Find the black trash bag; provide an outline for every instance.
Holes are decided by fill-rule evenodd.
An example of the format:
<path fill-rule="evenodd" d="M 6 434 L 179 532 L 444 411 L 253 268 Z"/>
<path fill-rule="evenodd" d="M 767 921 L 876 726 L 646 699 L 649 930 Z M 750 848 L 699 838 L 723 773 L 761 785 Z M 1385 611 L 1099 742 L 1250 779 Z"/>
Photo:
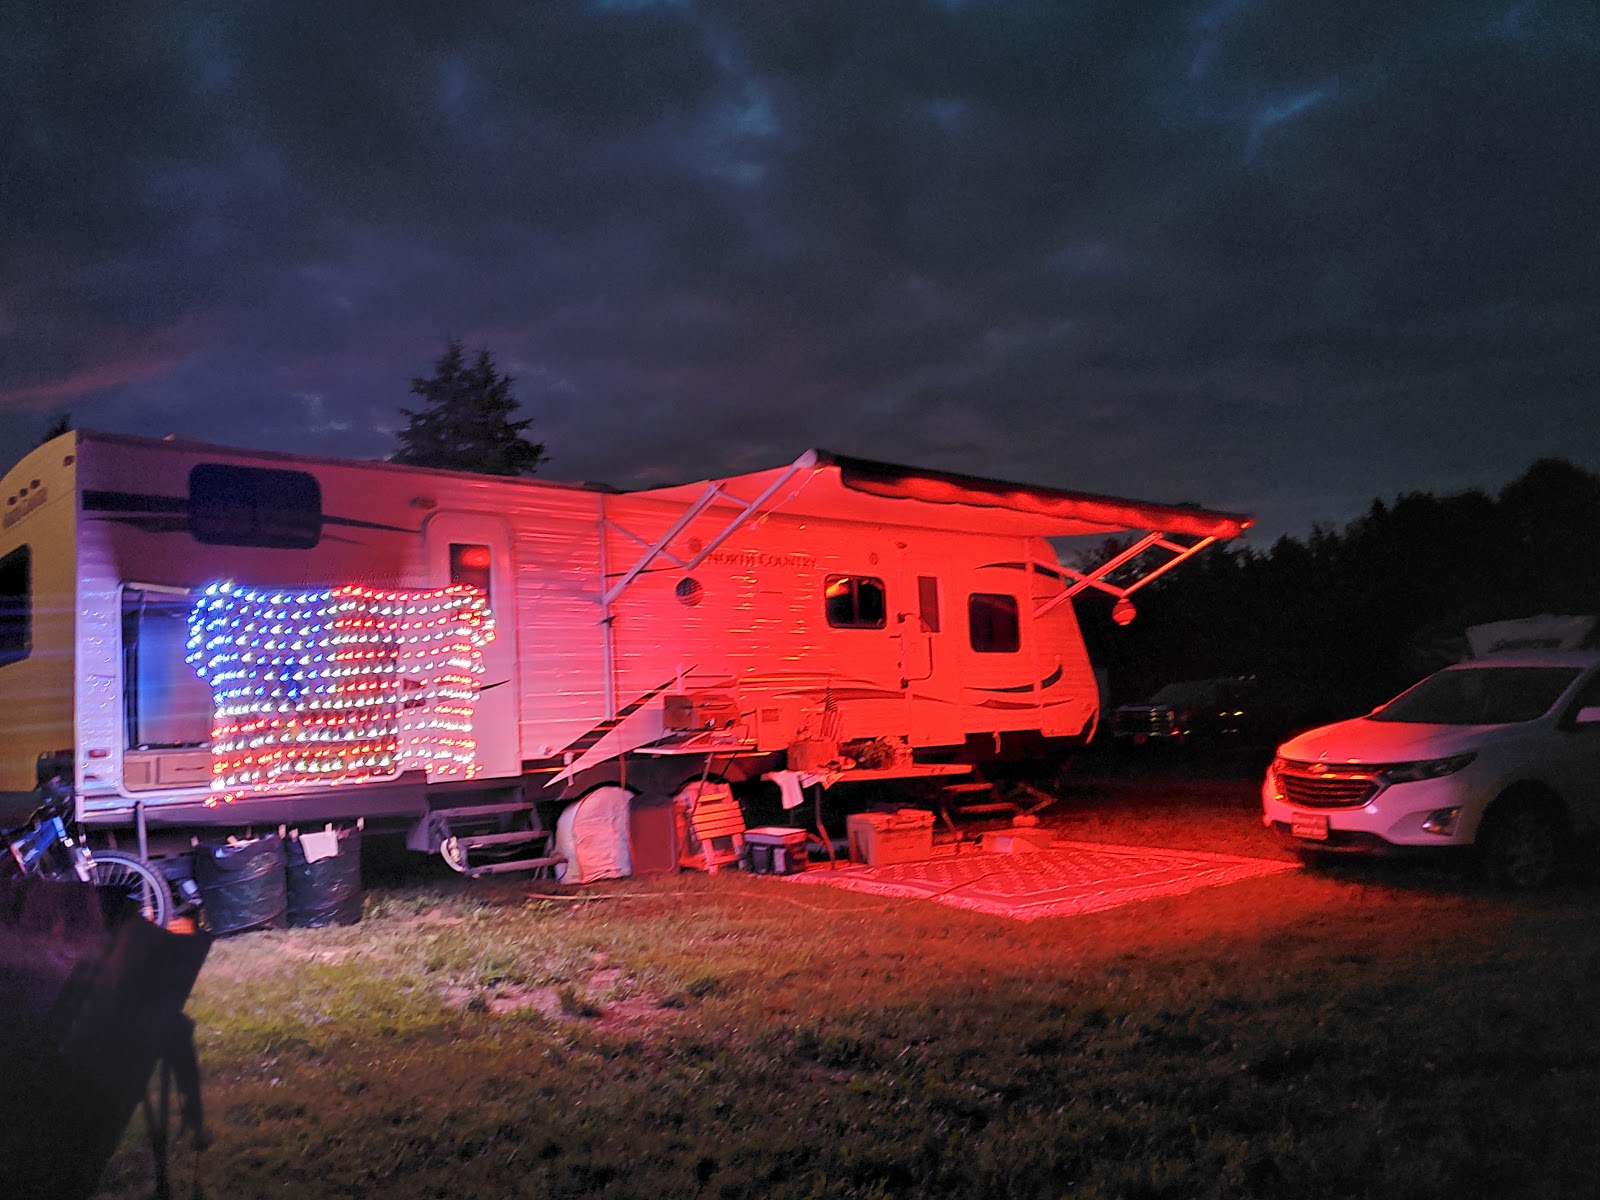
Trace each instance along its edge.
<path fill-rule="evenodd" d="M 286 858 L 281 837 L 274 833 L 248 840 L 198 845 L 194 853 L 194 877 L 199 887 L 207 926 L 213 934 L 224 935 L 257 930 L 288 928 Z"/>
<path fill-rule="evenodd" d="M 166 1098 L 176 1081 L 186 1124 L 201 1146 L 199 1079 L 191 1024 L 182 1011 L 212 942 L 207 935 L 175 935 L 143 919 L 130 898 L 86 884 L 28 877 L 0 882 L 0 1067 L 5 1073 L 0 1093 L 0 1179 L 6 1196 L 79 1200 L 91 1197 L 137 1106 L 144 1103 L 155 1153 L 155 1195 L 168 1196 Z M 148 1095 L 152 1073 L 160 1063 L 162 1104 L 159 1122 Z"/>
<path fill-rule="evenodd" d="M 287 845 L 287 896 L 289 925 L 300 928 L 318 928 L 359 923 L 362 913 L 362 899 L 360 849 L 360 830 L 354 827 L 307 836 L 291 836 Z M 314 848 L 316 840 L 330 835 L 336 838 L 336 853 L 319 858 Z"/>

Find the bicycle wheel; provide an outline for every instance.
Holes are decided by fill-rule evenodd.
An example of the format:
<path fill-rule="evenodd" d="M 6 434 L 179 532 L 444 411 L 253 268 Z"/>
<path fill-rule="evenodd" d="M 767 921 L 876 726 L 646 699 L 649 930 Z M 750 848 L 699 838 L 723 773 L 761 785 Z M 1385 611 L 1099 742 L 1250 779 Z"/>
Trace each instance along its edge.
<path fill-rule="evenodd" d="M 93 855 L 96 884 L 117 889 L 138 904 L 144 917 L 159 926 L 165 927 L 170 919 L 172 905 L 170 889 L 161 873 L 133 854 L 112 850 L 96 850 Z"/>

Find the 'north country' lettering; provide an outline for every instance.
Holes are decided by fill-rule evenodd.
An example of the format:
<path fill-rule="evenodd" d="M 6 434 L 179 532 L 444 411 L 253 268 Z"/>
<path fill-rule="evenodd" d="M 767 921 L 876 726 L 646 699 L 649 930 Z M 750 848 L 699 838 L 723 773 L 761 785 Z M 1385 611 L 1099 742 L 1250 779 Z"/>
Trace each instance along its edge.
<path fill-rule="evenodd" d="M 815 557 L 807 554 L 783 554 L 761 551 L 732 551 L 718 550 L 707 556 L 707 560 L 718 565 L 739 568 L 771 568 L 797 570 L 809 570 L 815 567 Z"/>

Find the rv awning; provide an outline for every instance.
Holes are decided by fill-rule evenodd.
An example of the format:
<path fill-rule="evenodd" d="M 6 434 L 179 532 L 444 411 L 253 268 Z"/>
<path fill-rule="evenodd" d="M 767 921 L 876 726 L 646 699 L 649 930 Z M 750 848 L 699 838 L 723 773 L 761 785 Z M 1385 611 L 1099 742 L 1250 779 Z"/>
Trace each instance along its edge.
<path fill-rule="evenodd" d="M 893 502 L 893 509 L 883 508 L 884 518 L 905 521 L 907 508 L 918 514 L 910 522 L 938 528 L 965 529 L 1051 537 L 1111 534 L 1135 530 L 1159 530 L 1176 534 L 1222 539 L 1235 537 L 1252 523 L 1250 517 L 1202 510 L 1191 506 L 1171 506 L 912 468 L 815 451 L 818 473 L 835 471 L 840 492 L 858 505 L 865 496 Z"/>
<path fill-rule="evenodd" d="M 1253 523 L 1248 516 L 1021 484 L 885 463 L 811 449 L 790 465 L 739 476 L 637 492 L 633 495 L 692 503 L 714 488 L 721 494 L 712 502 L 715 507 L 739 507 L 759 500 L 761 510 L 811 518 L 903 524 L 945 530 L 1055 537 L 1114 534 L 1137 530 L 1161 530 L 1167 533 L 1221 539 L 1237 536 Z"/>
<path fill-rule="evenodd" d="M 608 590 L 608 603 L 645 571 L 667 565 L 690 570 L 749 521 L 772 512 L 805 519 L 876 523 L 963 532 L 1057 538 L 1142 533 L 1125 552 L 1087 575 L 1077 575 L 1069 595 L 1089 585 L 1122 597 L 1213 542 L 1237 536 L 1253 522 L 1246 516 L 1040 487 L 898 465 L 810 450 L 787 466 L 721 479 L 636 492 L 633 497 L 663 500 L 682 512 L 666 531 L 650 539 L 622 529 L 645 550 Z M 707 520 L 717 529 L 692 559 L 682 560 L 666 549 L 692 523 L 699 531 Z M 1130 566 L 1143 555 L 1159 561 L 1139 564 L 1139 577 L 1126 586 L 1111 586 L 1105 578 L 1113 569 Z"/>

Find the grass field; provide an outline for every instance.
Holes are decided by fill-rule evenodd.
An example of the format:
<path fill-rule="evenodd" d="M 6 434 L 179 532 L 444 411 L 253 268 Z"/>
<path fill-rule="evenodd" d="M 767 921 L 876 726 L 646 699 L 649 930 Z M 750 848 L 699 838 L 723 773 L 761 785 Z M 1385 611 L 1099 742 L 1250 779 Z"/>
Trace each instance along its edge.
<path fill-rule="evenodd" d="M 1451 870 L 1379 866 L 1291 872 L 1082 916 L 1023 922 L 724 871 L 558 889 L 527 882 L 470 883 L 434 876 L 371 891 L 359 926 L 245 935 L 216 943 L 192 996 L 211 1144 L 194 1160 L 183 1142 L 174 1162 L 179 1195 L 197 1178 L 206 1197 L 1540 1197 L 1593 1195 L 1600 1168 L 1600 885 L 1593 870 L 1533 898 L 1496 896 Z M 1198 773 L 1126 765 L 1068 776 L 1046 820 L 1068 838 L 1278 856 L 1257 821 L 1254 772 L 1211 768 Z M 103 1197 L 149 1196 L 150 1154 L 137 1121 L 104 1179 Z"/>

